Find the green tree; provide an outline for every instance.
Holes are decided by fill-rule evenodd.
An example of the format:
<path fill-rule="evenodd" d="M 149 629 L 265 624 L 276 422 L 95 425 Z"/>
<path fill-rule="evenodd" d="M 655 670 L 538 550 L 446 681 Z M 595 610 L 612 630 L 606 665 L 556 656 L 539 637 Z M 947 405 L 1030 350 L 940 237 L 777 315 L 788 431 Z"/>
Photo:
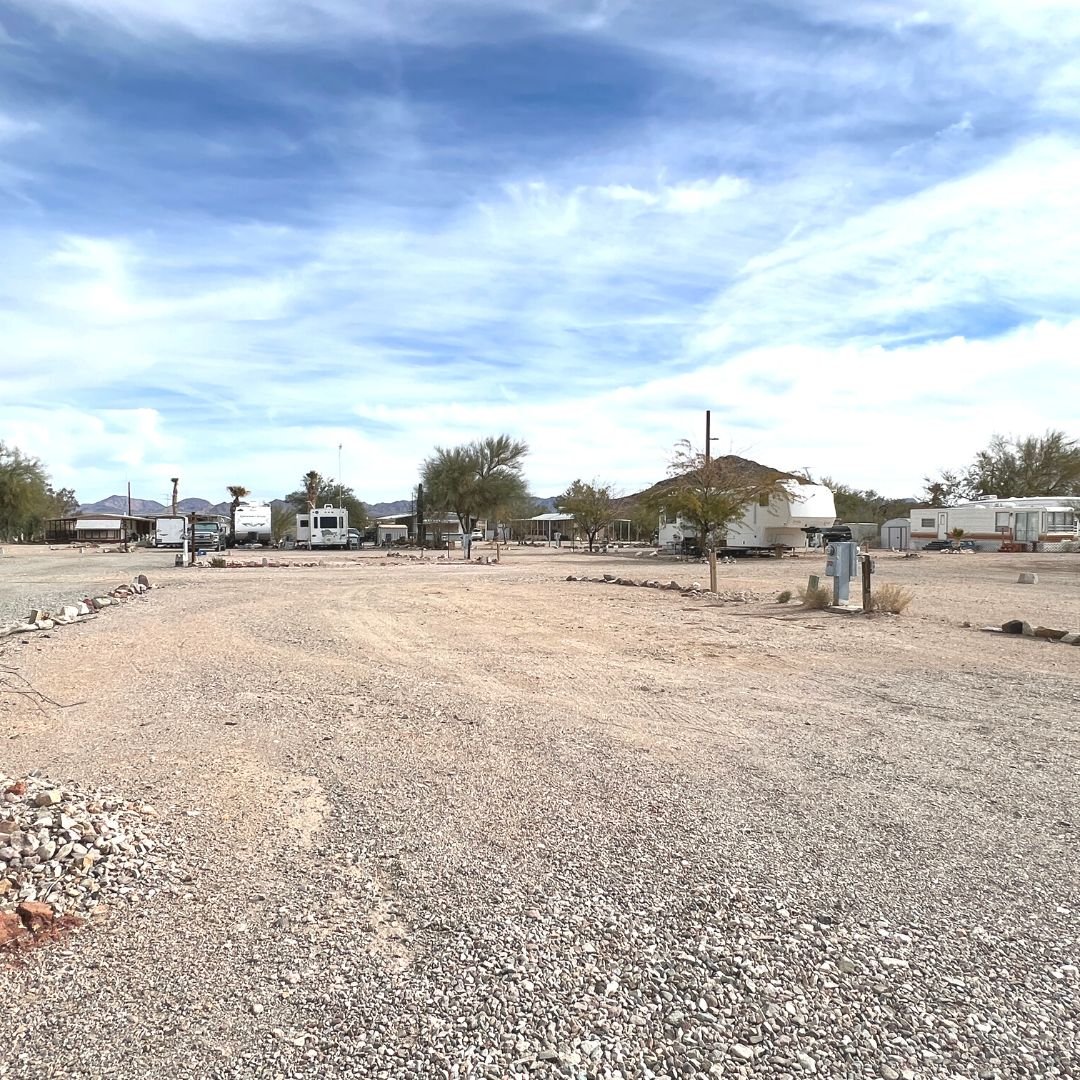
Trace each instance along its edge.
<path fill-rule="evenodd" d="M 650 505 L 648 500 L 638 500 L 629 510 L 630 519 L 634 531 L 635 539 L 639 542 L 651 543 L 656 535 L 658 527 L 658 516 L 654 507 Z"/>
<path fill-rule="evenodd" d="M 348 513 L 350 528 L 365 529 L 369 520 L 367 509 L 351 487 L 339 484 L 332 478 L 324 478 L 316 470 L 311 470 L 302 477 L 301 488 L 286 496 L 286 500 L 299 512 L 307 512 L 327 504 L 345 509 Z"/>
<path fill-rule="evenodd" d="M 48 474 L 39 459 L 25 454 L 17 448 L 0 443 L 0 540 L 29 540 L 41 537 L 47 519 L 70 515 L 78 506 L 73 490 L 68 489 L 53 489 Z"/>
<path fill-rule="evenodd" d="M 453 513 L 458 520 L 463 538 L 467 538 L 476 519 L 484 515 L 495 517 L 500 507 L 505 507 L 526 496 L 527 490 L 522 472 L 524 459 L 528 452 L 527 444 L 504 435 L 491 436 L 452 448 L 436 447 L 432 456 L 423 463 L 422 477 L 429 509 Z M 463 554 L 468 554 L 468 540 L 464 539 Z"/>
<path fill-rule="evenodd" d="M 703 549 L 714 549 L 725 543 L 727 526 L 741 519 L 747 507 L 758 501 L 782 493 L 783 474 L 734 455 L 708 459 L 688 441 L 678 443 L 669 469 L 670 479 L 656 488 L 648 497 L 648 503 L 654 511 L 670 518 L 680 517 L 695 529 Z"/>
<path fill-rule="evenodd" d="M 601 530 L 611 524 L 615 516 L 612 485 L 594 482 L 590 484 L 577 478 L 557 500 L 560 510 L 573 515 L 575 523 L 586 537 L 589 550 L 593 551 L 597 535 Z"/>
<path fill-rule="evenodd" d="M 858 489 L 836 481 L 829 477 L 823 477 L 818 483 L 830 489 L 833 493 L 838 522 L 872 522 L 880 525 L 891 518 L 908 516 L 912 507 L 916 505 L 916 501 L 911 499 L 893 498 L 882 495 L 873 489 Z"/>
<path fill-rule="evenodd" d="M 932 506 L 946 506 L 970 499 L 994 496 L 1001 498 L 1074 496 L 1080 494 L 1080 443 L 1062 431 L 1050 429 L 1042 436 L 1010 437 L 995 435 L 987 447 L 977 453 L 969 465 L 960 469 L 942 470 L 936 478 L 926 478 L 926 499 Z"/>
<path fill-rule="evenodd" d="M 295 524 L 295 513 L 293 507 L 288 505 L 280 505 L 272 506 L 271 513 L 271 535 L 273 544 L 278 544 L 293 531 Z"/>

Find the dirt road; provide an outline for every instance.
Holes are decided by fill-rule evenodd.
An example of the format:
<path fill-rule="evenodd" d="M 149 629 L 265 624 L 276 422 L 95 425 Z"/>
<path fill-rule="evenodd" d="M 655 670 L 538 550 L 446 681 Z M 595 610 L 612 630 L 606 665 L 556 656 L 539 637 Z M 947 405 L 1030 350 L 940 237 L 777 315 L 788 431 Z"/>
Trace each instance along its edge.
<path fill-rule="evenodd" d="M 0 655 L 53 699 L 89 704 L 43 714 L 0 695 L 3 770 L 109 785 L 153 803 L 192 880 L 184 889 L 120 905 L 64 946 L 39 951 L 0 974 L 13 1010 L 2 1077 L 614 1076 L 1041 1077 L 1074 1075 L 1077 1062 L 1080 781 L 1080 648 L 986 635 L 960 625 L 1019 618 L 1080 625 L 1080 575 L 1068 557 L 945 556 L 878 560 L 878 578 L 908 583 L 917 597 L 907 616 L 867 619 L 806 612 L 771 602 L 820 567 L 803 559 L 722 567 L 722 589 L 756 594 L 749 604 L 564 580 L 582 571 L 701 580 L 705 567 L 655 568 L 638 559 L 513 550 L 501 566 L 406 562 L 365 554 L 317 568 L 162 571 L 149 598 Z M 1039 586 L 1015 585 L 1018 568 L 1039 570 Z"/>

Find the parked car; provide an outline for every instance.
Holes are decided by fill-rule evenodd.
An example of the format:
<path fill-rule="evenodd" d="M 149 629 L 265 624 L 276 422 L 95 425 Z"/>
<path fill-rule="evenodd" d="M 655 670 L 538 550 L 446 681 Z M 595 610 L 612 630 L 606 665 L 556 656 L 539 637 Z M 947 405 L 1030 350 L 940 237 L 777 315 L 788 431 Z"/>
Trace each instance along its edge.
<path fill-rule="evenodd" d="M 946 539 L 932 540 L 923 546 L 923 551 L 947 551 L 952 549 L 952 541 Z"/>

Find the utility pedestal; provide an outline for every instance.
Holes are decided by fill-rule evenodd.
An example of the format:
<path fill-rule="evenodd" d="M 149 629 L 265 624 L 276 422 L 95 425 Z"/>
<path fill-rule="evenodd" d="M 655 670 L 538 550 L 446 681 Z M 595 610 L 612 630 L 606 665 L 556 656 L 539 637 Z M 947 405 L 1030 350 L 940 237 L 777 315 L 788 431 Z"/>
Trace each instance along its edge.
<path fill-rule="evenodd" d="M 850 583 L 858 574 L 858 560 L 859 548 L 855 542 L 837 542 L 827 545 L 825 574 L 833 579 L 833 606 L 847 606 L 850 599 Z"/>

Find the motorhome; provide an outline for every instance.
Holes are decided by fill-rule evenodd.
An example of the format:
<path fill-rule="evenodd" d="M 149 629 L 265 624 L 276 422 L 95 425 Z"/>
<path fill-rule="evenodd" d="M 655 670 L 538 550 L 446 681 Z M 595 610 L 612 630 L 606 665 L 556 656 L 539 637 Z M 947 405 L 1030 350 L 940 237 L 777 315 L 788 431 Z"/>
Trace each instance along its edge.
<path fill-rule="evenodd" d="M 236 509 L 233 519 L 233 529 L 232 542 L 237 545 L 246 544 L 270 545 L 272 538 L 272 512 L 270 504 L 253 502 L 242 502 Z"/>
<path fill-rule="evenodd" d="M 348 513 L 347 509 L 326 504 L 321 508 L 314 508 L 309 511 L 296 514 L 296 545 L 313 549 L 348 549 L 350 545 Z"/>

